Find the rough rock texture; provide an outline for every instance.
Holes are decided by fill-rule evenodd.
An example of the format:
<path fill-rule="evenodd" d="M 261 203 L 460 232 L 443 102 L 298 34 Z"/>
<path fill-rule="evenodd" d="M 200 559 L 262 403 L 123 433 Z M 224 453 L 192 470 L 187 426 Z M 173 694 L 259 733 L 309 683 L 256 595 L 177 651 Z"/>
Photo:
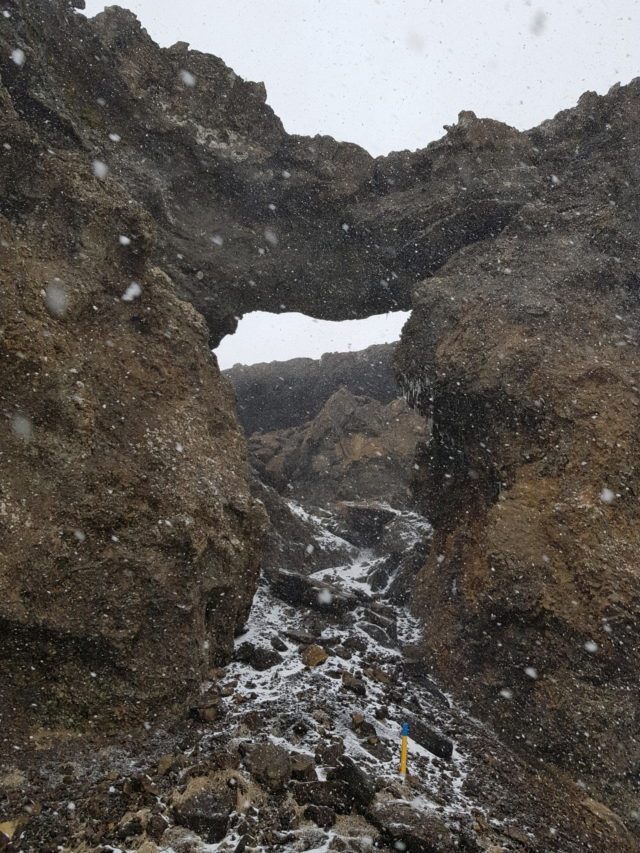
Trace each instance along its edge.
<path fill-rule="evenodd" d="M 424 622 L 428 659 L 441 679 L 474 698 L 476 710 L 495 722 L 500 732 L 523 748 L 590 781 L 609 801 L 634 811 L 633 782 L 640 763 L 637 674 L 640 663 L 639 488 L 640 385 L 638 284 L 640 111 L 639 81 L 601 97 L 585 94 L 576 108 L 520 137 L 514 168 L 536 162 L 536 191 L 498 238 L 467 248 L 415 291 L 413 316 L 404 331 L 396 362 L 407 395 L 433 422 L 433 440 L 422 456 L 416 484 L 424 510 L 435 526 L 434 545 L 416 590 Z"/>
<path fill-rule="evenodd" d="M 329 317 L 361 316 L 409 303 L 409 288 L 386 282 L 387 265 L 382 246 L 373 258 L 363 258 L 362 244 L 372 242 L 369 234 L 344 230 L 349 202 L 374 178 L 375 160 L 355 145 L 342 145 L 325 136 L 313 139 L 290 137 L 267 105 L 264 85 L 243 81 L 219 59 L 190 50 L 183 42 L 161 51 L 131 13 L 113 6 L 89 22 L 58 0 L 14 0 L 8 5 L 13 18 L 3 20 L 3 79 L 21 116 L 38 125 L 49 146 L 80 151 L 88 165 L 97 158 L 109 167 L 108 185 L 117 179 L 155 217 L 159 236 L 153 255 L 171 277 L 179 293 L 186 295 L 207 318 L 213 340 L 235 328 L 236 316 L 249 309 L 282 310 L 282 305 Z M 17 46 L 25 53 L 25 63 L 17 67 L 8 57 Z M 131 248 L 125 254 L 134 254 L 138 235 L 133 231 Z"/>
<path fill-rule="evenodd" d="M 264 85 L 243 81 L 219 59 L 189 49 L 183 42 L 160 50 L 132 13 L 112 6 L 89 22 L 61 0 L 11 0 L 11 18 L 0 21 L 3 35 L 3 80 L 21 117 L 38 128 L 52 149 L 77 150 L 89 165 L 95 158 L 109 166 L 108 185 L 116 180 L 153 215 L 159 235 L 153 255 L 173 280 L 179 293 L 188 297 L 208 321 L 213 342 L 234 328 L 238 316 L 249 310 L 299 310 L 318 317 L 343 320 L 410 306 L 411 285 L 436 269 L 462 247 L 500 231 L 527 199 L 538 177 L 528 139 L 499 122 L 476 123 L 465 113 L 472 144 L 455 132 L 418 153 L 403 152 L 376 159 L 357 146 L 319 136 L 312 138 L 287 135 L 266 102 Z M 17 47 L 26 58 L 20 67 L 8 58 Z M 131 232 L 132 243 L 125 254 L 135 255 L 138 234 Z"/>
<path fill-rule="evenodd" d="M 272 487 L 265 484 L 254 474 L 251 483 L 253 496 L 263 503 L 269 519 L 269 527 L 263 549 L 263 564 L 309 573 L 335 564 L 340 554 L 346 563 L 351 551 L 348 543 L 326 539 L 316 517 L 303 510 L 294 502 L 297 496 L 289 493 L 281 495 Z"/>
<path fill-rule="evenodd" d="M 266 433 L 256 433 L 249 439 L 252 462 L 261 478 L 282 493 L 290 492 L 306 504 L 321 506 L 340 500 L 350 501 L 382 498 L 396 506 L 409 506 L 412 502 L 409 484 L 413 467 L 416 444 L 425 438 L 427 430 L 424 420 L 415 414 L 401 398 L 386 405 L 367 397 L 358 397 L 343 388 L 331 396 L 315 419 L 302 427 Z"/>
<path fill-rule="evenodd" d="M 8 0 L 0 24 L 2 150 L 0 160 L 2 249 L 9 249 L 2 321 L 3 490 L 2 613 L 16 630 L 2 632 L 9 667 L 35 648 L 51 650 L 47 696 L 76 688 L 80 704 L 104 683 L 111 697 L 134 676 L 142 695 L 170 687 L 161 675 L 169 654 L 192 667 L 202 655 L 183 629 L 221 618 L 218 605 L 202 606 L 215 587 L 221 552 L 238 580 L 255 575 L 257 514 L 250 507 L 239 439 L 227 397 L 206 351 L 203 325 L 174 295 L 187 296 L 206 318 L 213 343 L 248 309 L 297 310 L 334 320 L 408 306 L 415 282 L 414 312 L 397 355 L 397 369 L 408 398 L 433 422 L 433 439 L 417 477 L 418 492 L 438 532 L 418 590 L 419 609 L 427 625 L 425 653 L 442 678 L 474 701 L 477 712 L 494 720 L 511 742 L 580 776 L 627 816 L 636 808 L 627 797 L 638 771 L 638 411 L 639 83 L 582 98 L 578 107 L 527 133 L 464 112 L 443 139 L 414 154 L 403 152 L 375 160 L 355 146 L 288 136 L 265 102 L 264 87 L 242 81 L 220 61 L 178 46 L 160 51 L 130 13 L 112 8 L 90 23 L 60 0 Z M 189 473 L 170 456 L 188 423 L 199 463 Z M 69 313 L 58 319 L 60 298 L 46 289 L 56 276 L 73 288 Z M 140 300 L 124 304 L 119 298 L 133 280 L 143 287 Z M 186 550 L 178 516 L 193 516 L 192 542 Z M 119 669 L 123 651 L 145 665 L 128 674 Z M 322 448 L 339 461 L 327 423 Z M 90 561 L 70 537 L 82 530 Z M 90 682 L 96 659 L 111 672 Z M 215 497 L 212 472 L 223 469 L 225 474 Z M 70 370 L 87 387 L 68 390 Z M 118 600 L 117 613 L 104 609 L 112 596 Z M 55 317 L 45 317 L 41 289 Z M 208 566 L 203 576 L 191 550 Z M 112 339 L 114 355 L 99 354 Z M 159 464 L 153 448 L 166 447 Z"/>
<path fill-rule="evenodd" d="M 248 365 L 237 365 L 222 374 L 231 381 L 236 393 L 238 414 L 247 435 L 259 431 L 268 432 L 302 425 L 315 417 L 332 394 L 343 387 L 355 395 L 370 397 L 387 404 L 401 395 L 392 366 L 395 344 L 371 345 L 362 351 L 324 354 L 320 359 L 300 358 L 287 361 Z"/>
<path fill-rule="evenodd" d="M 99 716 L 148 718 L 154 708 L 190 694 L 212 666 L 230 657 L 234 632 L 246 618 L 257 580 L 264 511 L 250 498 L 245 443 L 235 419 L 233 395 L 209 351 L 206 324 L 189 304 L 177 298 L 173 282 L 153 263 L 154 235 L 150 217 L 116 181 L 103 182 L 92 174 L 90 157 L 58 140 L 55 150 L 50 148 L 54 134 L 65 134 L 52 114 L 39 112 L 26 95 L 36 83 L 20 79 L 36 57 L 29 53 L 22 68 L 9 59 L 1 74 L 14 90 L 1 89 L 0 236 L 3 259 L 0 275 L 0 657 L 2 664 L 2 731 L 34 721 L 61 722 Z M 19 40 L 5 36 L 14 19 L 2 18 L 1 52 L 4 59 Z M 135 254 L 118 245 L 118 234 L 137 234 Z M 134 279 L 141 293 L 130 301 L 122 299 Z"/>

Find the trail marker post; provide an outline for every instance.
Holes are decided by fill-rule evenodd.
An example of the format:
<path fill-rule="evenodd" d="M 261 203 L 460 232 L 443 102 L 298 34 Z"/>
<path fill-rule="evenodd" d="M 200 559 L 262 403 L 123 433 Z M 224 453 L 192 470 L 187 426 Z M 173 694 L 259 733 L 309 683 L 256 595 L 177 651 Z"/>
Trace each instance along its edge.
<path fill-rule="evenodd" d="M 404 780 L 406 780 L 408 760 L 408 746 L 409 724 L 404 722 L 402 726 L 401 739 L 400 773 Z"/>

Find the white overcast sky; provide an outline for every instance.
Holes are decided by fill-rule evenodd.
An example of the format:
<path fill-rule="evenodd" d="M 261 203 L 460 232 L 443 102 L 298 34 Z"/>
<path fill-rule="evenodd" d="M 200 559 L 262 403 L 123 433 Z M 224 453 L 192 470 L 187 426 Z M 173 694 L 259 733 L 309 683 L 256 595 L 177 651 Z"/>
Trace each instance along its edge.
<path fill-rule="evenodd" d="M 375 155 L 399 149 L 422 147 L 443 134 L 442 125 L 455 122 L 459 110 L 469 109 L 525 129 L 574 104 L 586 89 L 604 93 L 616 81 L 626 82 L 640 74 L 640 0 L 179 0 L 121 0 L 120 4 L 135 12 L 152 37 L 165 47 L 177 41 L 188 41 L 193 48 L 218 55 L 242 77 L 266 83 L 268 100 L 290 133 L 311 134 L 321 133 L 358 143 Z M 272 347 L 271 358 L 313 354 L 305 349 L 312 327 L 300 319 L 282 333 L 283 344 Z M 254 351 L 255 327 L 242 337 L 246 318 L 233 338 L 224 340 L 220 353 L 227 362 L 262 360 Z M 385 320 L 379 318 L 368 321 L 372 342 L 385 338 Z M 97 14 L 106 4 L 100 0 L 87 0 L 86 15 Z M 343 349 L 348 349 L 350 332 L 345 331 Z"/>

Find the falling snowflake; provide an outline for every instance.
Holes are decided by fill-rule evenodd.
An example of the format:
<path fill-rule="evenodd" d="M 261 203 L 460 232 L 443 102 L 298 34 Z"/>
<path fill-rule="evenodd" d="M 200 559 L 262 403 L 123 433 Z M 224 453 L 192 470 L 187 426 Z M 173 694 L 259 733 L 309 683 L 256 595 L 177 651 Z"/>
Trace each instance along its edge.
<path fill-rule="evenodd" d="M 420 53 L 424 51 L 425 45 L 425 40 L 419 33 L 412 31 L 407 34 L 406 41 L 407 47 L 411 50 L 415 52 Z"/>
<path fill-rule="evenodd" d="M 547 16 L 543 10 L 539 9 L 535 13 L 532 18 L 530 26 L 530 30 L 534 36 L 538 36 L 542 34 L 546 26 Z"/>
<path fill-rule="evenodd" d="M 275 232 L 271 229 L 265 229 L 264 234 L 265 239 L 272 247 L 276 247 L 279 241 L 277 236 Z"/>
<path fill-rule="evenodd" d="M 319 603 L 323 605 L 327 605 L 331 604 L 333 597 L 331 592 L 327 589 L 322 589 L 318 594 L 317 598 Z"/>
<path fill-rule="evenodd" d="M 120 245 L 124 246 L 128 246 L 131 244 L 131 240 L 128 236 L 124 235 L 120 235 L 119 237 L 119 241 Z"/>
<path fill-rule="evenodd" d="M 500 690 L 500 696 L 505 699 L 510 700 L 513 698 L 513 691 L 508 688 L 504 688 Z"/>
<path fill-rule="evenodd" d="M 11 52 L 10 57 L 13 62 L 20 67 L 24 65 L 26 58 L 26 56 L 23 50 L 18 47 Z"/>
<path fill-rule="evenodd" d="M 109 169 L 107 165 L 102 161 L 97 159 L 92 162 L 92 167 L 94 175 L 100 180 L 106 179 Z"/>
<path fill-rule="evenodd" d="M 196 79 L 194 75 L 186 69 L 182 69 L 179 73 L 180 79 L 183 84 L 189 88 L 193 88 L 196 84 Z"/>
<path fill-rule="evenodd" d="M 68 298 L 65 289 L 58 279 L 48 285 L 45 292 L 45 304 L 48 311 L 55 318 L 62 318 L 65 314 L 68 308 Z"/>
<path fill-rule="evenodd" d="M 524 669 L 526 675 L 530 678 L 534 680 L 538 679 L 538 674 L 537 670 L 533 667 L 529 666 Z"/>
<path fill-rule="evenodd" d="M 136 299 L 140 297 L 142 290 L 141 286 L 136 282 L 132 282 L 127 288 L 125 292 L 121 297 L 122 301 L 128 302 L 132 302 Z"/>
<path fill-rule="evenodd" d="M 109 138 L 112 142 L 117 143 L 121 141 L 121 137 L 119 134 L 115 133 L 109 133 Z"/>
<path fill-rule="evenodd" d="M 598 644 L 593 640 L 589 640 L 584 643 L 584 647 L 587 652 L 591 654 L 596 653 L 599 648 Z"/>
<path fill-rule="evenodd" d="M 610 504 L 614 502 L 616 495 L 611 489 L 604 487 L 600 493 L 600 499 L 603 503 Z"/>
<path fill-rule="evenodd" d="M 16 436 L 25 442 L 29 442 L 33 436 L 33 426 L 30 418 L 22 414 L 15 414 L 11 420 L 11 429 Z"/>

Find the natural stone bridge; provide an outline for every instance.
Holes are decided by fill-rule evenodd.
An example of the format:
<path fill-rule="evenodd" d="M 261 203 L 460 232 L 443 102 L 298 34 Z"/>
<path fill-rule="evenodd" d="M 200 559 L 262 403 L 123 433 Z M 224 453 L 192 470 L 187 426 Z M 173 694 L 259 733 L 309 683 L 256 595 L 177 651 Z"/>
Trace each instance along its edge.
<path fill-rule="evenodd" d="M 640 760 L 637 736 L 638 606 L 638 289 L 640 84 L 616 87 L 604 98 L 588 92 L 575 108 L 527 133 L 464 112 L 441 140 L 420 151 L 374 159 L 357 146 L 288 135 L 265 101 L 264 86 L 242 81 L 221 60 L 177 46 L 158 49 L 132 15 L 114 7 L 89 22 L 60 0 L 11 0 L 11 17 L 0 19 L 2 131 L 0 234 L 4 259 L 0 292 L 1 452 L 0 656 L 10 669 L 6 684 L 28 705 L 35 690 L 49 697 L 24 722 L 76 715 L 141 716 L 151 707 L 189 695 L 210 663 L 225 659 L 249 606 L 258 573 L 263 512 L 249 497 L 244 444 L 229 391 L 208 351 L 246 311 L 287 309 L 330 319 L 360 317 L 397 308 L 414 308 L 396 355 L 396 373 L 408 397 L 433 423 L 433 436 L 415 486 L 436 531 L 433 552 L 420 576 L 414 604 L 428 626 L 425 654 L 443 681 L 467 696 L 510 739 L 545 759 L 579 768 L 610 796 L 624 791 Z M 62 287 L 64 310 L 52 310 L 48 288 Z M 495 702 L 502 685 L 516 688 L 509 706 Z M 143 289 L 140 300 L 120 299 L 133 280 Z M 540 682 L 526 679 L 526 666 L 546 675 Z M 22 64 L 9 58 L 17 46 L 24 52 Z M 16 414 L 30 427 L 11 430 Z"/>

